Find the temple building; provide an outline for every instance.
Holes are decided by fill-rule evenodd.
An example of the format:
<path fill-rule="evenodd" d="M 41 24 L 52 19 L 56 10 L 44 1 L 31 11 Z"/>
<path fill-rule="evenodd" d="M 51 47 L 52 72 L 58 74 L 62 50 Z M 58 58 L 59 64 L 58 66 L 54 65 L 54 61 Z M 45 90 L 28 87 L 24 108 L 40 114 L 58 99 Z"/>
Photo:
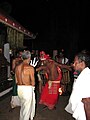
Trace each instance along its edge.
<path fill-rule="evenodd" d="M 10 59 L 10 55 L 12 54 L 14 55 L 17 49 L 23 49 L 27 46 L 24 46 L 24 43 L 25 39 L 29 39 L 31 40 L 36 38 L 36 36 L 30 31 L 26 29 L 19 23 L 13 18 L 8 15 L 3 12 L 5 11 L 0 10 L 0 96 L 1 96 L 9 92 L 12 88 L 12 81 L 8 81 L 8 79 L 10 72 L 10 63 L 11 65 L 10 61 L 11 63 Z M 31 46 L 32 48 L 32 45 Z"/>

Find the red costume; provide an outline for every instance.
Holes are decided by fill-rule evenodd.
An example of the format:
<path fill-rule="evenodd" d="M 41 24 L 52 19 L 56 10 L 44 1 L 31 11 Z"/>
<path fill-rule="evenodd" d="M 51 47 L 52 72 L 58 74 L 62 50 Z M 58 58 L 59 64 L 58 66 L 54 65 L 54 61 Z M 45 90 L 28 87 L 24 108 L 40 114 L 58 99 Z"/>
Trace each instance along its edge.
<path fill-rule="evenodd" d="M 60 82 L 62 78 L 62 73 L 59 67 L 57 67 L 58 72 L 59 74 L 56 80 L 52 81 L 50 80 L 46 83 L 44 88 L 43 89 L 40 97 L 40 101 L 39 104 L 43 104 L 47 106 L 49 109 L 53 109 L 55 106 L 58 100 L 59 94 Z"/>

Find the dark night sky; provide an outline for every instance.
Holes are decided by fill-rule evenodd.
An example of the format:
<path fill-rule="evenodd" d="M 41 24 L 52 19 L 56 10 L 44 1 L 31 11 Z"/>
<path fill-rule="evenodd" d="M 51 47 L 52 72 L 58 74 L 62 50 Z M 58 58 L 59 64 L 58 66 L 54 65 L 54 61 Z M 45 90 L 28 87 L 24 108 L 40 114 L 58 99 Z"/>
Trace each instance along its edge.
<path fill-rule="evenodd" d="M 90 20 L 89 16 L 90 12 L 90 3 L 88 0 L 84 0 L 80 2 L 79 0 L 74 0 L 76 1 L 71 0 L 65 1 L 67 0 L 61 0 L 63 1 L 57 0 L 23 0 L 25 1 L 19 0 L 9 0 L 7 1 L 11 4 L 12 8 L 10 15 L 14 18 L 21 24 L 26 28 L 31 31 L 35 33 L 35 34 L 38 33 L 37 36 L 36 40 L 34 42 L 34 46 L 35 48 L 40 47 L 46 49 L 60 49 L 62 48 L 71 50 L 72 49 L 89 49 L 88 43 L 89 45 L 90 34 L 89 30 L 90 24 L 89 22 Z M 4 0 L 1 1 L 4 2 Z M 27 42 L 28 44 L 28 41 Z"/>

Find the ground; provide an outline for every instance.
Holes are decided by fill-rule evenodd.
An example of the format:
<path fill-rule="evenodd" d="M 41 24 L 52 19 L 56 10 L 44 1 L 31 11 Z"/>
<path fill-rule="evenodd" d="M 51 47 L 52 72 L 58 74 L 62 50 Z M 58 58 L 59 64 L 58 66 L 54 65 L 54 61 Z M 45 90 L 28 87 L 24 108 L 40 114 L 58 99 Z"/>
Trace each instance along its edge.
<path fill-rule="evenodd" d="M 43 109 L 43 105 L 40 105 L 38 104 L 39 100 L 39 96 L 40 96 L 38 92 L 37 94 L 37 98 L 36 96 L 37 101 L 35 102 L 37 102 L 36 109 L 36 114 L 34 120 L 74 120 L 71 115 L 72 114 L 67 113 L 64 109 L 68 102 L 69 97 L 70 97 L 69 95 L 65 96 L 66 95 L 62 96 L 59 96 L 59 98 L 58 102 L 56 106 L 56 109 L 54 110 L 48 110 L 47 108 Z M 11 111 L 10 112 L 11 106 L 10 108 L 11 93 L 8 94 L 4 96 L 5 97 L 0 98 L 0 120 L 19 120 L 19 115 L 20 107 L 18 107 L 14 109 Z"/>

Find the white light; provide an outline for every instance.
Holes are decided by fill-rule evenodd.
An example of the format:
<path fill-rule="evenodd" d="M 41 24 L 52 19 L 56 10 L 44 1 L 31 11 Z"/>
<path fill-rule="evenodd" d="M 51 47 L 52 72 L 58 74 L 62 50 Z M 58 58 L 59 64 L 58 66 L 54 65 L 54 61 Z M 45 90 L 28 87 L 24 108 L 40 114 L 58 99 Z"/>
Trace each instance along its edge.
<path fill-rule="evenodd" d="M 6 23 L 7 22 L 7 18 L 5 18 Z"/>
<path fill-rule="evenodd" d="M 10 49 L 9 54 L 12 54 L 12 50 L 11 51 Z"/>
<path fill-rule="evenodd" d="M 15 23 L 13 23 L 13 26 L 15 26 Z"/>
<path fill-rule="evenodd" d="M 21 29 L 21 27 L 18 28 Z"/>

